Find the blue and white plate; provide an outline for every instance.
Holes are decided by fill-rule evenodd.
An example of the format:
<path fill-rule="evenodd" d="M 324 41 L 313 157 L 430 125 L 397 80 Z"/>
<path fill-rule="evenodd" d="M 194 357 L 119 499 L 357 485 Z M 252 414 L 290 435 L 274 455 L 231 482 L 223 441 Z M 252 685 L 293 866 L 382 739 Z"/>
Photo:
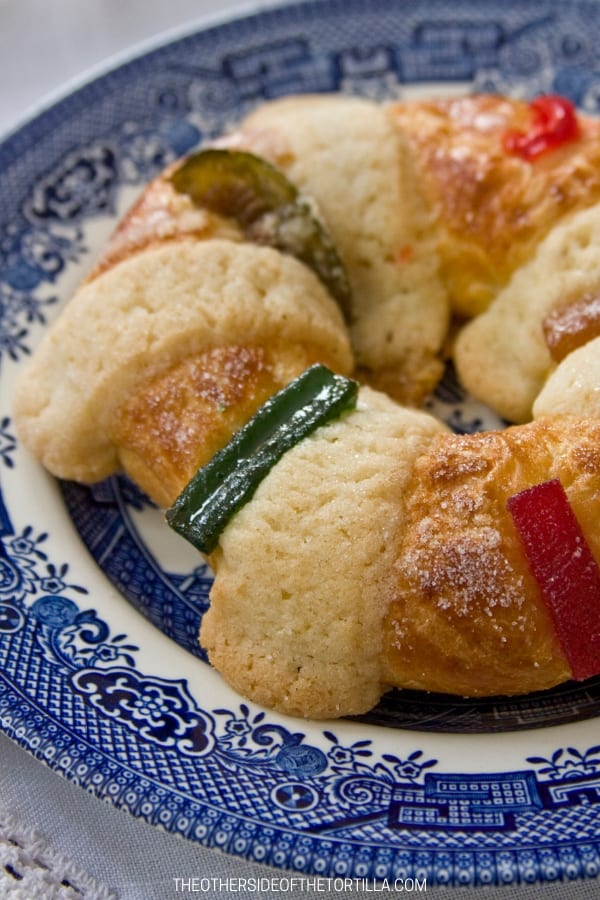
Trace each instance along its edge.
<path fill-rule="evenodd" d="M 0 726 L 14 740 L 86 790 L 172 832 L 238 856 L 305 873 L 337 878 L 418 879 L 434 884 L 497 884 L 595 877 L 600 869 L 600 680 L 513 701 L 467 702 L 409 692 L 388 696 L 372 714 L 361 719 L 323 723 L 288 719 L 244 701 L 208 666 L 195 640 L 206 607 L 211 576 L 193 550 L 165 527 L 160 514 L 126 480 L 116 477 L 92 488 L 54 481 L 18 446 L 10 416 L 13 377 L 92 262 L 115 223 L 146 181 L 174 158 L 220 133 L 263 98 L 309 91 L 347 91 L 375 98 L 493 89 L 525 96 L 548 91 L 566 94 L 590 113 L 600 105 L 600 5 L 587 2 L 440 0 L 414 2 L 322 0 L 233 21 L 164 45 L 89 83 L 29 123 L 0 147 L 0 357 Z M 431 405 L 459 431 L 492 425 L 486 412 L 470 404 L 449 375 Z"/>

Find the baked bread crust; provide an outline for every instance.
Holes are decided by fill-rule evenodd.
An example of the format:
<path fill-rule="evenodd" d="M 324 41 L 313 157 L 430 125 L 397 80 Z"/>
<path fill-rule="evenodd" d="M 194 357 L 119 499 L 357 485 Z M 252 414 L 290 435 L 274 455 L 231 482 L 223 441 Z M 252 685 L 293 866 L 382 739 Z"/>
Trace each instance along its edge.
<path fill-rule="evenodd" d="M 324 718 L 363 712 L 374 705 L 384 689 L 382 625 L 386 604 L 394 589 L 393 561 L 403 525 L 403 498 L 409 487 L 413 462 L 445 427 L 428 414 L 403 408 L 382 394 L 363 387 L 356 411 L 320 429 L 287 452 L 262 482 L 252 500 L 241 509 L 222 534 L 219 546 L 209 561 L 216 574 L 209 611 L 203 617 L 200 639 L 211 661 L 231 685 L 247 697 L 291 715 Z"/>
<path fill-rule="evenodd" d="M 363 388 L 358 410 L 293 448 L 269 474 L 254 497 L 225 529 L 211 563 L 217 575 L 199 637 L 216 669 L 243 695 L 287 714 L 322 718 L 366 712 L 391 686 L 477 697 L 519 694 L 546 689 L 569 679 L 572 674 L 506 506 L 509 497 L 534 484 L 559 478 L 596 559 L 600 561 L 600 540 L 596 526 L 600 513 L 600 420 L 558 416 L 501 431 L 465 436 L 446 434 L 431 417 L 395 407 L 383 396 Z"/>
<path fill-rule="evenodd" d="M 399 686 L 475 696 L 526 693 L 549 688 L 570 678 L 570 670 L 538 586 L 529 569 L 522 545 L 507 506 L 509 497 L 531 486 L 559 478 L 595 558 L 600 561 L 600 539 L 596 525 L 600 516 L 600 420 L 565 417 L 553 417 L 496 432 L 437 438 L 416 462 L 412 486 L 406 506 L 406 522 L 394 567 L 397 578 L 396 593 L 387 611 L 383 641 L 388 677 Z"/>
<path fill-rule="evenodd" d="M 146 186 L 137 200 L 123 217 L 111 235 L 99 258 L 87 276 L 86 281 L 90 281 L 120 262 L 127 259 L 137 252 L 173 241 L 184 239 L 208 240 L 215 238 L 237 241 L 241 241 L 243 236 L 232 220 L 228 220 L 194 204 L 190 197 L 175 190 L 170 180 L 171 175 L 180 163 L 174 163 Z"/>
<path fill-rule="evenodd" d="M 304 97 L 261 106 L 225 144 L 252 149 L 283 167 L 303 190 L 317 194 L 322 215 L 347 264 L 356 297 L 350 327 L 356 361 L 342 313 L 312 270 L 270 247 L 250 245 L 234 224 L 198 208 L 172 188 L 168 171 L 152 183 L 118 228 L 99 262 L 42 343 L 16 387 L 14 410 L 19 437 L 52 473 L 90 483 L 123 467 L 160 506 L 170 505 L 193 475 L 272 394 L 317 360 L 345 375 L 353 371 L 403 402 L 418 403 L 439 377 L 441 349 L 448 325 L 447 288 L 456 312 L 475 314 L 499 294 L 489 310 L 464 329 L 455 344 L 456 363 L 465 385 L 512 421 L 524 421 L 554 365 L 541 322 L 563 303 L 598 292 L 600 270 L 595 249 L 600 243 L 600 126 L 581 120 L 582 136 L 531 165 L 498 149 L 507 128 L 528 128 L 531 112 L 522 102 L 488 97 L 382 106 L 354 98 Z M 288 714 L 322 718 L 365 712 L 392 686 L 482 696 L 543 690 L 569 678 L 571 673 L 506 507 L 508 497 L 541 482 L 559 478 L 596 558 L 600 561 L 600 425 L 598 396 L 599 337 L 561 362 L 535 403 L 536 422 L 499 432 L 456 437 L 426 413 L 399 406 L 381 392 L 363 386 L 356 411 L 320 429 L 286 453 L 223 532 L 210 562 L 217 574 L 200 636 L 214 666 L 244 695 Z"/>
<path fill-rule="evenodd" d="M 536 399 L 533 406 L 534 419 L 555 415 L 576 416 L 591 416 L 600 417 L 600 338 L 595 338 L 568 354 L 550 375 Z"/>
<path fill-rule="evenodd" d="M 114 417 L 110 432 L 118 453 L 120 464 L 132 479 L 161 507 L 169 506 L 201 467 L 228 442 L 232 434 L 244 425 L 266 400 L 322 356 L 321 348 L 314 345 L 289 344 L 273 339 L 268 345 L 232 344 L 209 349 L 185 358 L 154 377 L 143 381 L 120 405 Z"/>
<path fill-rule="evenodd" d="M 589 295 L 597 295 L 600 287 L 600 205 L 579 212 L 557 225 L 540 244 L 532 259 L 520 268 L 487 311 L 464 326 L 455 341 L 453 356 L 461 383 L 471 394 L 490 406 L 504 418 L 513 423 L 522 423 L 531 420 L 533 403 L 556 366 L 544 335 L 543 322 L 550 313 Z M 585 407 L 579 407 L 580 414 L 585 414 Z"/>
<path fill-rule="evenodd" d="M 354 300 L 351 336 L 360 378 L 408 405 L 419 405 L 439 380 L 443 371 L 440 356 L 449 323 L 449 311 L 446 294 L 438 273 L 438 259 L 433 238 L 431 211 L 421 193 L 413 158 L 403 134 L 396 127 L 385 106 L 361 98 L 336 95 L 309 95 L 282 99 L 262 104 L 241 123 L 240 129 L 225 142 L 230 146 L 244 146 L 266 157 L 282 169 L 307 194 L 317 199 L 318 208 L 346 266 Z"/>
<path fill-rule="evenodd" d="M 304 349 L 298 357 L 298 373 L 304 368 L 304 351 L 342 373 L 351 371 L 352 357 L 340 310 L 315 275 L 300 262 L 271 248 L 215 239 L 170 241 L 134 253 L 82 286 L 44 339 L 16 385 L 13 408 L 20 438 L 49 471 L 60 477 L 92 483 L 119 469 L 119 450 L 112 431 L 120 407 L 134 391 L 186 359 L 220 347 L 238 346 L 242 335 L 246 346 L 266 347 L 274 340 Z"/>
<path fill-rule="evenodd" d="M 556 225 L 577 211 L 597 204 L 600 200 L 600 121 L 578 114 L 579 138 L 568 141 L 531 161 L 505 149 L 503 137 L 511 130 L 530 133 L 535 123 L 535 113 L 526 101 L 487 94 L 391 104 L 390 110 L 396 125 L 408 139 L 418 165 L 426 199 L 433 209 L 438 230 L 438 251 L 441 261 L 441 274 L 449 294 L 452 310 L 462 316 L 471 317 L 484 311 L 517 270 L 533 256 L 538 245 Z"/>

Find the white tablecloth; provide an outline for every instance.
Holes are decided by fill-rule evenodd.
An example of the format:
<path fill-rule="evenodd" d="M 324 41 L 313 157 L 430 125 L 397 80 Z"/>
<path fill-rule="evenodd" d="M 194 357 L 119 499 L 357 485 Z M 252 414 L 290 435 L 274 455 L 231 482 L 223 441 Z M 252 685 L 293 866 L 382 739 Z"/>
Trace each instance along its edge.
<path fill-rule="evenodd" d="M 326 885 L 295 879 L 293 890 L 284 873 L 201 848 L 153 828 L 93 798 L 41 764 L 0 733 L 0 900 L 77 900 L 165 900 L 185 896 L 224 897 L 258 896 L 243 891 L 244 879 L 262 879 L 262 896 L 301 898 L 332 895 Z M 230 14 L 230 10 L 256 8 L 270 3 L 241 4 L 233 0 L 0 0 L 0 133 L 7 132 L 87 73 L 154 38 Z M 428 896 L 461 900 L 591 900 L 600 897 L 600 881 L 483 889 L 448 889 L 428 885 Z M 377 896 L 371 884 L 362 889 L 357 884 L 348 895 L 361 898 Z"/>

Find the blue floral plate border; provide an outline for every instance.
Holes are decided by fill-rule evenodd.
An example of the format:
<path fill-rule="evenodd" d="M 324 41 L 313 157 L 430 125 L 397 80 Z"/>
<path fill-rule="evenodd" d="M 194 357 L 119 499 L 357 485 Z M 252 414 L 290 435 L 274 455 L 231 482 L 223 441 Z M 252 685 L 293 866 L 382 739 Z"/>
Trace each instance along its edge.
<path fill-rule="evenodd" d="M 53 481 L 18 445 L 10 419 L 13 377 L 92 261 L 112 227 L 143 184 L 172 159 L 222 131 L 263 98 L 309 91 L 346 91 L 376 98 L 436 91 L 495 90 L 527 96 L 543 91 L 561 92 L 592 113 L 600 106 L 600 5 L 587 2 L 507 2 L 424 0 L 416 2 L 322 0 L 268 11 L 223 23 L 156 48 L 82 87 L 34 119 L 0 146 L 0 317 L 0 727 L 22 746 L 82 787 L 141 818 L 197 842 L 289 870 L 338 878 L 427 879 L 428 884 L 490 885 L 589 878 L 600 872 L 600 747 L 598 743 L 599 680 L 512 702 L 462 703 L 415 693 L 388 696 L 369 717 L 326 723 L 290 720 L 242 701 L 206 663 L 195 639 L 211 582 L 210 571 L 164 526 L 160 514 L 128 481 L 118 476 L 92 488 Z M 491 426 L 490 416 L 464 396 L 449 373 L 430 406 L 459 432 Z"/>

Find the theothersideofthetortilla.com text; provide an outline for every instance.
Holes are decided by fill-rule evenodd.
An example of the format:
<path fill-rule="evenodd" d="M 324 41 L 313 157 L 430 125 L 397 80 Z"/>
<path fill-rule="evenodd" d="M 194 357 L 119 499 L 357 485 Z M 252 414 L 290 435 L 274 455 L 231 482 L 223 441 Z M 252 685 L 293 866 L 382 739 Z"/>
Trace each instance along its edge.
<path fill-rule="evenodd" d="M 374 880 L 363 878 L 307 876 L 287 876 L 235 877 L 229 878 L 193 876 L 189 877 L 177 876 L 173 878 L 175 893 L 200 893 L 213 895 L 218 893 L 235 894 L 259 894 L 268 892 L 286 894 L 297 892 L 330 893 L 369 893 L 382 895 L 388 893 L 423 893 L 427 891 L 427 880 L 409 877 L 392 879 Z"/>

